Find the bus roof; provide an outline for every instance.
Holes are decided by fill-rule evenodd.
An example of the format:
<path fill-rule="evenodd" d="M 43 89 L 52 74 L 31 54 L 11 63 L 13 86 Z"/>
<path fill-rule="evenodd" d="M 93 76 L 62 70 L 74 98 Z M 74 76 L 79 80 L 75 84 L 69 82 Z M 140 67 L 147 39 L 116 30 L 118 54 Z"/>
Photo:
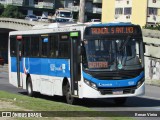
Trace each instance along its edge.
<path fill-rule="evenodd" d="M 8 34 L 11 35 L 16 35 L 21 34 L 19 35 L 34 34 L 43 34 L 52 33 L 65 32 L 78 31 L 82 31 L 84 27 L 84 24 L 68 23 L 54 23 L 50 24 L 47 24 L 34 26 L 31 30 L 19 31 L 13 31 Z"/>
<path fill-rule="evenodd" d="M 110 26 L 133 26 L 135 25 L 129 22 L 109 22 L 111 23 L 106 23 L 96 24 L 92 24 L 91 27 L 97 27 Z"/>

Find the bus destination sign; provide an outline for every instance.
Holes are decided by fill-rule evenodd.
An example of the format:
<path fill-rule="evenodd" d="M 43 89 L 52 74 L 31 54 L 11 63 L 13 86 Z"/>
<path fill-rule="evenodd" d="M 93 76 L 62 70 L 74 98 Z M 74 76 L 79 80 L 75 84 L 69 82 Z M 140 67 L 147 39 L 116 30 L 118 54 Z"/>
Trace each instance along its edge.
<path fill-rule="evenodd" d="M 132 34 L 137 33 L 137 29 L 136 28 L 132 26 L 127 26 L 121 27 L 117 26 L 119 27 L 98 27 L 90 28 L 90 34 L 95 35 L 99 35 L 114 34 Z"/>

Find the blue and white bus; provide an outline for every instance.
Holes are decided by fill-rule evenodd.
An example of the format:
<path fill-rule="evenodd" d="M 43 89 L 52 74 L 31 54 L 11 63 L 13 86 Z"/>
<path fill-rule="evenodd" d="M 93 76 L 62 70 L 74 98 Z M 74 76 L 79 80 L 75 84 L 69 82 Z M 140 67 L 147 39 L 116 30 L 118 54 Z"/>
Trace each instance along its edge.
<path fill-rule="evenodd" d="M 85 25 L 74 24 L 72 25 L 60 25 L 60 22 L 59 25 L 52 28 L 50 27 L 42 29 L 38 29 L 25 31 L 18 31 L 10 32 L 9 37 L 9 81 L 13 85 L 27 90 L 28 96 L 33 96 L 35 92 L 47 95 L 54 96 L 54 95 L 65 96 L 67 103 L 72 104 L 75 102 L 75 98 L 113 98 L 116 104 L 122 104 L 126 102 L 127 97 L 138 96 L 145 94 L 144 75 L 144 48 L 141 29 L 140 26 L 128 23 L 113 23 Z"/>

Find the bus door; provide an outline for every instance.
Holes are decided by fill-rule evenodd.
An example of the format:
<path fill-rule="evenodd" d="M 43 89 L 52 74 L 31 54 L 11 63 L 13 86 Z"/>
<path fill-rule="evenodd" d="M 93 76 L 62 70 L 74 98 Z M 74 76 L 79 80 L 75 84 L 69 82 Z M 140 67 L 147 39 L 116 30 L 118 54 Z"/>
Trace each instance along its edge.
<path fill-rule="evenodd" d="M 71 89 L 72 95 L 77 96 L 78 96 L 78 81 L 80 81 L 80 76 L 81 78 L 80 71 L 80 60 L 81 62 L 80 57 L 81 59 L 80 54 L 80 37 L 81 39 L 80 34 L 80 32 L 72 32 L 70 33 L 71 41 L 71 59 L 70 63 L 71 73 Z"/>
<path fill-rule="evenodd" d="M 16 63 L 17 75 L 17 81 L 18 87 L 22 87 L 22 82 L 20 76 L 21 68 L 20 70 L 21 66 L 20 68 L 21 62 L 21 54 L 22 50 L 21 52 L 22 48 L 22 36 L 17 36 L 16 38 L 16 42 L 17 46 L 16 44 L 17 48 L 16 47 L 17 51 L 16 53 L 17 53 L 16 59 Z"/>

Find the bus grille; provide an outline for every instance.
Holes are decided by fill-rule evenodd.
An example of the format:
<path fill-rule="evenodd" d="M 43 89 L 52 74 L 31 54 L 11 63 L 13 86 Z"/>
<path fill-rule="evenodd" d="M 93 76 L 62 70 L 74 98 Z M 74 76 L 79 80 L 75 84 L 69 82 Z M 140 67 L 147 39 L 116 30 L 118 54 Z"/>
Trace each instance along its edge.
<path fill-rule="evenodd" d="M 105 95 L 110 94 L 108 95 L 114 94 L 114 90 L 115 91 L 122 91 L 120 92 L 119 93 L 120 94 L 134 94 L 135 92 L 136 87 L 128 87 L 126 88 L 113 88 L 103 89 L 105 88 L 101 89 L 101 88 L 98 89 L 102 95 Z M 118 92 L 117 92 L 117 96 L 118 94 Z"/>
<path fill-rule="evenodd" d="M 97 79 L 102 80 L 122 80 L 123 78 L 123 80 L 127 79 L 131 79 L 136 77 L 139 76 L 142 71 L 144 71 L 144 69 L 141 69 L 137 70 L 132 70 L 128 71 L 124 70 L 120 71 L 89 71 L 85 70 L 86 73 Z"/>

